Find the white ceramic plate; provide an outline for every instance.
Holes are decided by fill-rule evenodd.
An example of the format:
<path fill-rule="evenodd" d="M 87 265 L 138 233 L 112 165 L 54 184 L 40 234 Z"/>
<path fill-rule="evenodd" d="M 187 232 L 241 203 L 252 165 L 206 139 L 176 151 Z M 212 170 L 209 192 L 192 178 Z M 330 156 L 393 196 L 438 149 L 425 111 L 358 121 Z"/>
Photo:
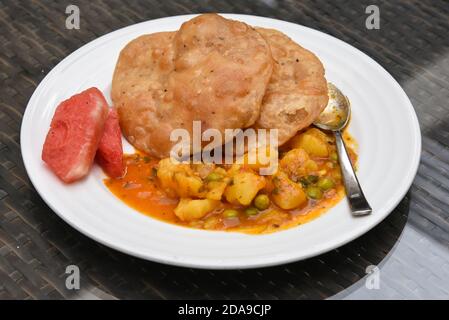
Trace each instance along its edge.
<path fill-rule="evenodd" d="M 419 126 L 415 112 L 408 98 L 397 82 L 378 64 L 359 50 L 329 35 L 295 24 L 267 18 L 243 15 L 223 15 L 229 18 L 240 20 L 252 25 L 278 29 L 303 46 L 317 54 L 325 66 L 327 79 L 337 85 L 349 98 L 352 104 L 353 112 L 350 131 L 359 143 L 359 179 L 374 212 L 369 216 L 356 218 L 351 216 L 347 202 L 343 201 L 321 217 L 305 225 L 268 235 L 248 235 L 236 233 L 197 230 L 173 225 L 150 218 L 128 207 L 109 192 L 102 182 L 103 173 L 96 165 L 87 179 L 70 185 L 64 185 L 49 171 L 41 160 L 41 149 L 57 103 L 91 86 L 97 86 L 109 100 L 112 75 L 119 52 L 129 41 L 143 34 L 178 29 L 181 24 L 194 16 L 186 15 L 148 21 L 118 30 L 92 41 L 70 55 L 55 67 L 40 84 L 29 101 L 23 120 L 21 131 L 21 145 L 24 162 L 32 183 L 45 201 L 61 218 L 78 230 L 101 243 L 126 253 L 146 259 L 174 265 L 219 269 L 256 267 L 274 265 L 303 259 L 323 253 L 342 245 L 365 233 L 384 219 L 395 207 L 407 192 L 417 171 L 421 148 L 421 139 Z M 132 148 L 125 143 L 126 151 L 131 152 Z"/>

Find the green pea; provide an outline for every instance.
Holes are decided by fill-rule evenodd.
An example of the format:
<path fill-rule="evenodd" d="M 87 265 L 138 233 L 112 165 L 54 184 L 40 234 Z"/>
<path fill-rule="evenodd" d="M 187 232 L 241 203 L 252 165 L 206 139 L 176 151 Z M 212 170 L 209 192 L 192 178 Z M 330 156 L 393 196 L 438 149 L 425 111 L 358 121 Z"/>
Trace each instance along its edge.
<path fill-rule="evenodd" d="M 318 180 L 317 186 L 324 191 L 331 189 L 334 187 L 334 183 L 332 179 L 327 177 L 324 177 Z"/>
<path fill-rule="evenodd" d="M 331 160 L 336 162 L 338 160 L 338 156 L 336 152 L 332 152 L 330 155 L 330 158 Z"/>
<path fill-rule="evenodd" d="M 250 207 L 246 209 L 245 212 L 246 215 L 251 216 L 257 215 L 259 213 L 257 209 L 253 207 Z"/>
<path fill-rule="evenodd" d="M 309 182 L 305 177 L 301 177 L 299 180 L 299 181 L 303 187 L 307 187 L 310 183 Z"/>
<path fill-rule="evenodd" d="M 307 196 L 312 199 L 317 200 L 321 199 L 323 195 L 322 191 L 320 188 L 313 186 L 308 186 L 306 190 Z"/>
<path fill-rule="evenodd" d="M 220 174 L 213 172 L 211 173 L 207 176 L 206 177 L 205 179 L 207 182 L 218 181 L 222 180 L 223 177 Z"/>
<path fill-rule="evenodd" d="M 261 194 L 257 196 L 256 197 L 254 200 L 254 205 L 257 209 L 262 210 L 264 210 L 268 208 L 270 204 L 270 200 L 268 196 L 264 194 Z"/>
<path fill-rule="evenodd" d="M 238 217 L 239 214 L 237 210 L 231 209 L 226 209 L 225 211 L 224 209 L 223 216 L 226 218 L 233 218 Z"/>
<path fill-rule="evenodd" d="M 307 181 L 311 184 L 313 184 L 317 182 L 319 178 L 317 177 L 319 176 L 313 175 L 308 175 L 307 177 Z"/>

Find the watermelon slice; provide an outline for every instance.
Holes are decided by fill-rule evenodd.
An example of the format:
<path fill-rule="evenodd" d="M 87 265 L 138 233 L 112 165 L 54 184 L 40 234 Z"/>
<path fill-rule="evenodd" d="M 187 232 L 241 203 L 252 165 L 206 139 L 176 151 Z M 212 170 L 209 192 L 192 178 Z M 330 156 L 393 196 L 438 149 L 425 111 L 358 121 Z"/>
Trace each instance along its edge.
<path fill-rule="evenodd" d="M 42 159 L 57 176 L 64 182 L 69 183 L 80 179 L 87 175 L 91 167 L 94 160 L 98 145 L 102 136 L 104 126 L 108 113 L 108 105 L 102 93 L 96 88 L 90 88 L 60 103 L 55 112 L 42 151 Z"/>
<path fill-rule="evenodd" d="M 125 168 L 123 161 L 123 154 L 121 132 L 117 110 L 111 107 L 105 124 L 103 135 L 99 144 L 96 156 L 96 161 L 109 176 L 113 178 L 118 178 L 124 176 Z"/>

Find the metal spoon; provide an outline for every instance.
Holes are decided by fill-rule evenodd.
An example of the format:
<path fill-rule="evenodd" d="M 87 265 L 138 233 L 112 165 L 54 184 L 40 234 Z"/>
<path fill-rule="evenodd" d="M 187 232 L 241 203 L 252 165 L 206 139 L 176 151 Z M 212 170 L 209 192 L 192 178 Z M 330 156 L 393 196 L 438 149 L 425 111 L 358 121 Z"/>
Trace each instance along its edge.
<path fill-rule="evenodd" d="M 337 87 L 331 83 L 328 83 L 328 90 L 329 100 L 327 106 L 313 124 L 318 127 L 324 130 L 328 130 L 333 132 L 335 136 L 338 155 L 343 178 L 350 207 L 353 215 L 356 216 L 361 216 L 370 214 L 372 210 L 365 197 L 362 190 L 355 173 L 348 155 L 342 135 L 342 131 L 349 121 L 351 111 L 349 101 Z"/>

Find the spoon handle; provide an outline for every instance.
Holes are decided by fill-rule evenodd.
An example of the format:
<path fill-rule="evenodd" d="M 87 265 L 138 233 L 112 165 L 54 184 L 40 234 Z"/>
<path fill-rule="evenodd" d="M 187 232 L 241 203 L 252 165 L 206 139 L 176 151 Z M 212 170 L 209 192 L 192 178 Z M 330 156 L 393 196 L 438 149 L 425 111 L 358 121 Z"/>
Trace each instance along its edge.
<path fill-rule="evenodd" d="M 372 210 L 365 197 L 362 190 L 357 178 L 350 160 L 343 140 L 341 131 L 335 131 L 334 134 L 335 134 L 337 150 L 343 178 L 350 207 L 353 215 L 356 216 L 361 216 L 370 214 Z"/>

